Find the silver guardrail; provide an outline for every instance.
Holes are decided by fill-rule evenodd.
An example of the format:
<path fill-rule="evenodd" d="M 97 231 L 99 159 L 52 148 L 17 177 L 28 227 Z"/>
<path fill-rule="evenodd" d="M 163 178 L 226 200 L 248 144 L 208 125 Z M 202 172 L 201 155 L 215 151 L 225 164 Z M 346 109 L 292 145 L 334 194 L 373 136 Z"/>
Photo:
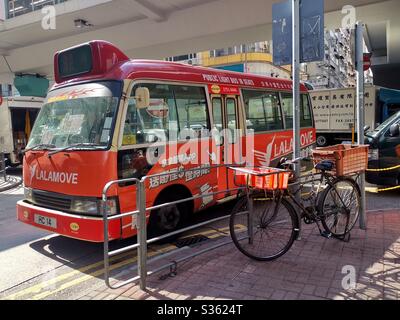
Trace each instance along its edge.
<path fill-rule="evenodd" d="M 239 187 L 195 196 L 149 207 L 146 207 L 146 181 L 151 178 L 169 175 L 169 172 L 146 176 L 140 179 L 133 178 L 111 181 L 105 185 L 102 194 L 102 211 L 104 230 L 104 272 L 105 282 L 108 287 L 112 289 L 116 289 L 139 280 L 140 288 L 145 291 L 147 277 L 162 270 L 173 266 L 183 261 L 233 242 L 231 240 L 221 243 L 200 251 L 181 258 L 173 262 L 164 265 L 150 272 L 146 269 L 148 264 L 166 257 L 176 252 L 165 253 L 147 260 L 147 253 L 148 245 L 169 237 L 229 218 L 230 215 L 223 216 L 180 229 L 151 239 L 147 239 L 147 232 L 146 213 L 158 209 L 169 206 L 199 199 L 213 195 L 230 193 L 246 189 L 246 187 Z M 133 181 L 136 185 L 136 204 L 137 210 L 110 216 L 107 215 L 107 208 L 108 192 L 112 186 L 122 183 L 132 183 Z M 137 243 L 113 251 L 109 251 L 109 222 L 129 216 L 136 217 L 137 239 Z M 138 275 L 134 277 L 119 283 L 114 287 L 110 281 L 110 258 L 137 248 L 137 263 Z M 180 173 L 191 172 L 198 170 L 213 170 L 224 167 L 242 167 L 239 165 L 217 165 L 198 168 L 193 168 L 179 171 Z"/>
<path fill-rule="evenodd" d="M 3 178 L 6 183 L 7 179 L 7 171 L 8 167 L 6 165 L 6 160 L 5 155 L 4 153 L 0 153 L 0 177 L 4 177 Z"/>

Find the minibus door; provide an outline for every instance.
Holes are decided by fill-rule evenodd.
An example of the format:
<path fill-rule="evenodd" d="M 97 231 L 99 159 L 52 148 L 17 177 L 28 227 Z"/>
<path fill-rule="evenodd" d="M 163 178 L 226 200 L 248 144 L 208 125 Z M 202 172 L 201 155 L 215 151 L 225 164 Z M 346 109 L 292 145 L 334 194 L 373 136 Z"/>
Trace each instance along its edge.
<path fill-rule="evenodd" d="M 238 101 L 236 96 L 226 95 L 214 95 L 212 98 L 212 102 L 214 125 L 213 129 L 218 131 L 219 133 L 215 139 L 218 161 L 220 165 L 233 165 L 241 163 L 240 139 L 241 139 L 239 132 L 240 125 L 239 124 Z M 232 170 L 225 167 L 221 167 L 217 169 L 218 190 L 221 191 L 231 189 L 235 187 Z M 221 199 L 234 193 L 228 192 L 224 194 L 218 194 L 216 198 Z"/>

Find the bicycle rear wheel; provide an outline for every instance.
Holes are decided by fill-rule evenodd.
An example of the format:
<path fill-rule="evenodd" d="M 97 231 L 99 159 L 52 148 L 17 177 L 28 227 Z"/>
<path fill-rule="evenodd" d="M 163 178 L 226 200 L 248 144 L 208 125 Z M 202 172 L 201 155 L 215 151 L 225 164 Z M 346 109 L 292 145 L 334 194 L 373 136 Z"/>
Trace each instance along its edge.
<path fill-rule="evenodd" d="M 347 178 L 339 178 L 326 188 L 321 196 L 319 206 L 319 211 L 321 214 L 321 221 L 325 230 L 330 233 L 335 237 L 339 238 L 344 236 L 352 230 L 359 216 L 361 208 L 360 192 L 354 180 Z"/>
<path fill-rule="evenodd" d="M 246 197 L 239 200 L 232 212 L 230 219 L 230 233 L 235 246 L 245 255 L 255 260 L 262 261 L 269 261 L 277 259 L 288 251 L 296 238 L 299 231 L 298 226 L 298 221 L 296 213 L 292 206 L 284 199 L 276 200 L 266 198 L 265 194 L 252 195 L 253 205 L 253 209 L 251 215 L 249 212 L 249 205 Z"/>

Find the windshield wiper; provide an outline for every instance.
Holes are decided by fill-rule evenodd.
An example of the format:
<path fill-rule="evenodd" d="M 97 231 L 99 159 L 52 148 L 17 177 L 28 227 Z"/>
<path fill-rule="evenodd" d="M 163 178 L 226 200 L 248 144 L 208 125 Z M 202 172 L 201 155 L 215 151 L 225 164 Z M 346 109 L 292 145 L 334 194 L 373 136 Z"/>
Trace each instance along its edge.
<path fill-rule="evenodd" d="M 72 149 L 79 148 L 86 148 L 91 147 L 96 149 L 103 148 L 104 146 L 94 143 L 78 143 L 71 145 L 49 152 L 48 155 L 50 157 L 55 154 Z"/>
<path fill-rule="evenodd" d="M 34 150 L 48 150 L 56 148 L 56 146 L 52 144 L 39 144 L 35 146 L 24 150 L 21 152 L 24 154 L 27 152 Z"/>

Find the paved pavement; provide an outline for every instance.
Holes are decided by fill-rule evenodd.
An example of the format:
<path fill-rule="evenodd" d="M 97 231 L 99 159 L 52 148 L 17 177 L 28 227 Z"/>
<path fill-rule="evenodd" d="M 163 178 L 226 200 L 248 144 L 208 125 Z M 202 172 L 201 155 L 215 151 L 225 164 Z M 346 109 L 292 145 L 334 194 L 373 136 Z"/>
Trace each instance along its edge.
<path fill-rule="evenodd" d="M 299 299 L 309 300 L 320 299 L 363 299 L 400 299 L 400 209 L 391 211 L 368 212 L 369 227 L 367 231 L 356 229 L 352 231 L 351 241 L 347 243 L 332 239 L 328 240 L 319 236 L 315 226 L 304 226 L 302 241 L 297 241 L 288 253 L 275 262 L 255 262 L 243 255 L 231 244 L 198 256 L 179 265 L 177 275 L 162 280 L 159 273 L 148 277 L 148 291 L 141 291 L 137 285 L 128 285 L 120 289 L 112 290 L 103 285 L 95 290 L 83 293 L 79 299 L 94 299 L 98 300 L 123 299 L 160 299 L 164 300 L 175 299 L 259 299 L 286 300 Z M 195 248 L 199 251 L 209 244 Z M 350 281 L 354 273 L 355 282 Z"/>

